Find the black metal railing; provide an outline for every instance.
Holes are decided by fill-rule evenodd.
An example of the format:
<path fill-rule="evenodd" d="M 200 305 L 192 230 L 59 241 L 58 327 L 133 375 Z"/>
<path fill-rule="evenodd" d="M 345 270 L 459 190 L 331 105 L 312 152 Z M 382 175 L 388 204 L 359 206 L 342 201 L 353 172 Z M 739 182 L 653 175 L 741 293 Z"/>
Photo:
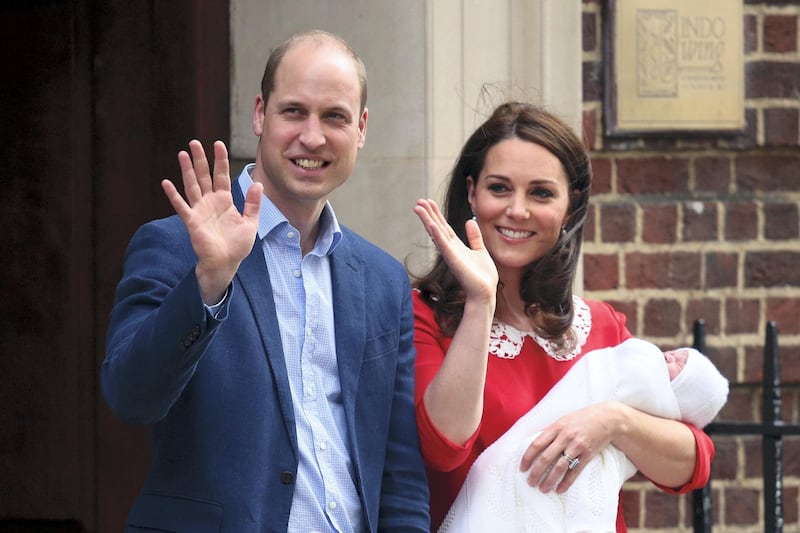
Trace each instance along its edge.
<path fill-rule="evenodd" d="M 764 350 L 762 419 L 761 423 L 737 422 L 714 422 L 704 429 L 710 435 L 760 435 L 762 439 L 763 496 L 765 513 L 764 526 L 765 533 L 783 533 L 783 437 L 789 435 L 800 435 L 800 424 L 785 424 L 782 419 L 781 388 L 779 354 L 777 338 L 777 327 L 775 322 L 769 322 L 767 326 Z M 693 492 L 693 524 L 695 533 L 711 533 L 712 522 L 711 479 L 704 488 Z M 697 320 L 694 326 L 694 347 L 705 354 L 705 324 L 703 320 Z"/>

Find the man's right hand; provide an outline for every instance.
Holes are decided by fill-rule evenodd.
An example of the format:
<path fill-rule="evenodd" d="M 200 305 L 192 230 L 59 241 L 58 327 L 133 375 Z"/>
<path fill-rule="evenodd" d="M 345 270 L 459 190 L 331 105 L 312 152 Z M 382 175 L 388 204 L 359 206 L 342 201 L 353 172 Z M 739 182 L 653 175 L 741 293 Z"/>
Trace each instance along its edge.
<path fill-rule="evenodd" d="M 178 152 L 178 156 L 186 199 L 184 199 L 170 180 L 165 179 L 161 182 L 162 188 L 173 207 L 184 223 L 189 233 L 194 251 L 198 258 L 196 273 L 203 301 L 208 305 L 217 304 L 222 298 L 241 262 L 251 251 L 256 236 L 259 220 L 259 211 L 263 188 L 260 183 L 255 183 L 247 192 L 243 213 L 240 214 L 233 202 L 227 148 L 221 140 L 214 143 L 214 163 L 212 176 L 202 144 L 195 139 L 189 143 L 191 156 L 185 151 Z"/>

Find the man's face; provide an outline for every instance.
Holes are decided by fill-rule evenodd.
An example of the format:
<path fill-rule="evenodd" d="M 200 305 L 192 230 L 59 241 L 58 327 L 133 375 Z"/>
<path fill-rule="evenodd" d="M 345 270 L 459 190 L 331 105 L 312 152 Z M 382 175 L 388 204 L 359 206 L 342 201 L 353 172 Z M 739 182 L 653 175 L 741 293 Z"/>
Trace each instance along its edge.
<path fill-rule="evenodd" d="M 256 100 L 254 115 L 254 131 L 260 138 L 253 180 L 263 183 L 265 195 L 287 216 L 315 213 L 322 209 L 330 193 L 347 180 L 354 168 L 358 151 L 364 144 L 366 131 L 367 111 L 360 112 L 361 90 L 356 66 L 352 58 L 335 46 L 307 40 L 296 44 L 286 52 L 276 73 L 274 87 L 266 103 L 260 95 Z"/>

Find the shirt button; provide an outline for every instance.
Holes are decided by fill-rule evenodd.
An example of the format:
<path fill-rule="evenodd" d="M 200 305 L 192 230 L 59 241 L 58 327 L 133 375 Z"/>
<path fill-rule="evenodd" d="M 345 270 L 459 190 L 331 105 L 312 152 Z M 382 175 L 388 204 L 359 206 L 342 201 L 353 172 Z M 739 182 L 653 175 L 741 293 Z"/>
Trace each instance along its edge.
<path fill-rule="evenodd" d="M 337 506 L 336 502 L 334 501 L 330 501 L 328 505 L 331 510 L 335 510 Z"/>
<path fill-rule="evenodd" d="M 289 231 L 286 236 L 291 239 L 292 238 L 296 235 L 295 234 L 293 231 Z"/>
<path fill-rule="evenodd" d="M 326 450 L 327 446 L 328 445 L 324 442 L 322 442 L 319 444 L 319 448 L 322 450 Z"/>
<path fill-rule="evenodd" d="M 307 327 L 305 331 L 306 336 L 310 336 L 312 335 L 312 331 L 310 327 Z"/>
<path fill-rule="evenodd" d="M 301 271 L 297 269 L 296 269 L 292 272 L 294 276 L 294 277 L 299 278 L 301 275 Z"/>

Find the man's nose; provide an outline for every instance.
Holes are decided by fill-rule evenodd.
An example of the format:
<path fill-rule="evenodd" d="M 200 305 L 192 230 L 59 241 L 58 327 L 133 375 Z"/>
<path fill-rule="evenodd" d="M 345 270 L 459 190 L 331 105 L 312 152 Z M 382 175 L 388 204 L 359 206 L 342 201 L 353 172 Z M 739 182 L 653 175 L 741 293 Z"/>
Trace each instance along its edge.
<path fill-rule="evenodd" d="M 326 143 L 326 141 L 321 122 L 317 116 L 309 115 L 307 119 L 304 121 L 303 128 L 300 134 L 299 141 L 306 147 L 312 150 L 315 150 Z"/>

